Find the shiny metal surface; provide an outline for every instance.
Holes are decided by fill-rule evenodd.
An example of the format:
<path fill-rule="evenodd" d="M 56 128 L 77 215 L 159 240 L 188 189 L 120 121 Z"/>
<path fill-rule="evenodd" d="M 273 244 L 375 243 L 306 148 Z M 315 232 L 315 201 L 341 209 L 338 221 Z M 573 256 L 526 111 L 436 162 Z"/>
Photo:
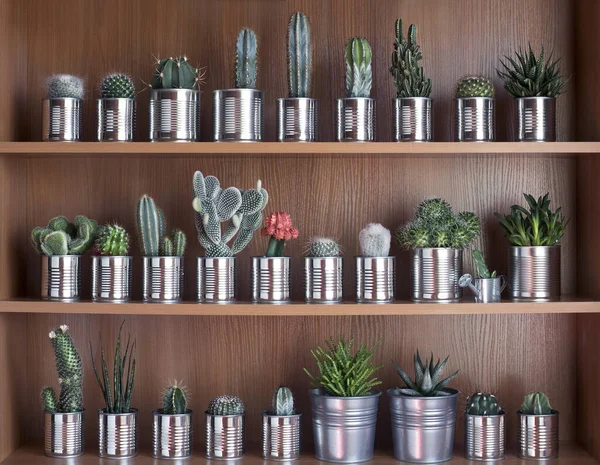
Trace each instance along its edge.
<path fill-rule="evenodd" d="M 117 303 L 130 301 L 131 296 L 132 268 L 133 256 L 98 256 L 94 255 L 92 258 L 92 300 L 98 302 L 110 302 Z"/>
<path fill-rule="evenodd" d="M 235 288 L 236 280 L 235 257 L 197 257 L 197 301 L 203 303 L 229 303 L 235 301 Z"/>
<path fill-rule="evenodd" d="M 277 132 L 277 140 L 280 142 L 313 142 L 316 140 L 318 131 L 318 100 L 310 98 L 281 98 L 277 100 L 277 121 L 278 125 Z"/>
<path fill-rule="evenodd" d="M 358 303 L 389 303 L 395 301 L 396 287 L 396 257 L 392 256 L 384 257 L 371 257 L 355 256 L 356 268 L 356 298 Z"/>
<path fill-rule="evenodd" d="M 423 301 L 432 302 L 458 302 L 462 297 L 462 288 L 457 284 L 462 273 L 463 249 L 441 248 L 418 248 L 411 251 L 411 297 L 413 301 L 419 302 Z"/>
<path fill-rule="evenodd" d="M 524 141 L 551 142 L 556 141 L 556 99 L 551 97 L 525 97 L 523 98 L 517 98 L 518 136 L 518 141 Z"/>
<path fill-rule="evenodd" d="M 121 141 L 119 142 L 133 141 L 135 135 L 136 105 L 135 99 L 131 98 L 106 98 L 97 100 L 97 141 Z"/>
<path fill-rule="evenodd" d="M 199 139 L 200 131 L 200 91 L 193 89 L 151 89 L 150 93 L 149 114 L 149 140 L 155 142 L 161 141 L 174 142 L 192 142 Z"/>
<path fill-rule="evenodd" d="M 142 299 L 147 302 L 174 303 L 181 301 L 183 293 L 183 278 L 184 272 L 183 257 L 143 257 L 143 269 L 142 284 L 143 288 Z"/>
<path fill-rule="evenodd" d="M 536 460 L 544 460 L 556 458 L 559 454 L 559 417 L 558 412 L 547 415 L 526 415 L 518 412 L 519 416 L 520 429 L 519 454 L 520 458 Z"/>
<path fill-rule="evenodd" d="M 206 420 L 206 458 L 216 460 L 227 460 L 238 459 L 243 456 L 245 449 L 245 444 L 244 440 L 245 432 L 245 419 L 244 415 L 211 415 L 205 412 Z"/>
<path fill-rule="evenodd" d="M 228 141 L 249 142 L 262 141 L 264 121 L 263 110 L 263 91 L 252 89 L 224 89 L 213 91 L 214 141 Z"/>
<path fill-rule="evenodd" d="M 138 452 L 138 440 L 137 409 L 132 409 L 130 413 L 117 414 L 105 413 L 104 408 L 98 411 L 99 426 L 98 435 L 99 457 L 113 459 L 125 459 L 137 456 Z"/>
<path fill-rule="evenodd" d="M 42 141 L 79 141 L 81 136 L 82 120 L 82 108 L 83 102 L 81 99 L 69 98 L 56 98 L 52 99 L 42 99 Z"/>
<path fill-rule="evenodd" d="M 152 457 L 160 459 L 184 459 L 192 456 L 193 426 L 193 413 L 190 409 L 184 414 L 163 414 L 161 410 L 153 410 L 152 439 Z"/>
<path fill-rule="evenodd" d="M 292 461 L 300 458 L 301 414 L 282 416 L 271 415 L 266 411 L 261 412 L 262 418 L 262 451 L 264 460 L 281 461 Z"/>
<path fill-rule="evenodd" d="M 41 299 L 70 302 L 79 300 L 81 291 L 81 256 L 77 255 L 59 255 L 47 256 L 43 255 L 41 258 Z"/>
<path fill-rule="evenodd" d="M 503 460 L 505 452 L 505 412 L 495 415 L 475 415 L 465 414 L 465 456 L 468 460 L 491 461 Z"/>
<path fill-rule="evenodd" d="M 495 140 L 495 99 L 492 97 L 471 97 L 469 98 L 457 98 L 456 129 L 456 140 L 460 142 L 464 141 L 469 142 L 486 142 Z"/>
<path fill-rule="evenodd" d="M 492 278 L 474 278 L 469 274 L 464 274 L 459 280 L 459 286 L 463 288 L 468 287 L 473 292 L 476 303 L 497 303 L 501 301 L 501 294 L 507 284 L 507 280 L 503 275 Z"/>
<path fill-rule="evenodd" d="M 60 458 L 68 458 L 81 456 L 84 452 L 84 411 L 73 413 L 53 413 L 44 411 L 44 452 L 46 456 Z"/>
<path fill-rule="evenodd" d="M 509 247 L 509 274 L 508 281 L 509 293 L 512 299 L 518 301 L 551 301 L 560 299 L 561 291 L 561 250 L 560 246 L 547 247 L 543 246 L 533 247 Z"/>
<path fill-rule="evenodd" d="M 343 257 L 304 257 L 305 298 L 306 303 L 319 303 L 323 304 L 338 303 L 343 300 Z"/>
<path fill-rule="evenodd" d="M 369 98 L 344 98 L 337 99 L 336 114 L 336 140 L 340 142 L 370 142 L 375 141 L 376 124 L 376 103 L 375 99 Z"/>
<path fill-rule="evenodd" d="M 427 142 L 433 140 L 433 99 L 422 97 L 413 97 L 411 98 L 397 98 L 393 99 L 394 115 L 394 127 L 393 140 L 399 142 Z"/>
<path fill-rule="evenodd" d="M 252 302 L 280 304 L 290 302 L 290 257 L 252 257 Z"/>

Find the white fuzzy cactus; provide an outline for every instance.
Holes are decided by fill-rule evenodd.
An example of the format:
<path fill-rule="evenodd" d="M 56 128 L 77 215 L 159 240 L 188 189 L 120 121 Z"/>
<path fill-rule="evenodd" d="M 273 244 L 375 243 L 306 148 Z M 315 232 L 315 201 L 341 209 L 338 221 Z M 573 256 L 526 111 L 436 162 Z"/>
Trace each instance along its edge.
<path fill-rule="evenodd" d="M 84 95 L 84 80 L 81 78 L 76 76 L 64 74 L 58 74 L 50 76 L 46 80 L 47 96 L 49 99 L 62 98 L 68 98 L 83 99 Z"/>
<path fill-rule="evenodd" d="M 386 257 L 389 255 L 391 240 L 391 231 L 378 223 L 371 223 L 359 232 L 359 242 L 362 256 L 373 257 Z"/>

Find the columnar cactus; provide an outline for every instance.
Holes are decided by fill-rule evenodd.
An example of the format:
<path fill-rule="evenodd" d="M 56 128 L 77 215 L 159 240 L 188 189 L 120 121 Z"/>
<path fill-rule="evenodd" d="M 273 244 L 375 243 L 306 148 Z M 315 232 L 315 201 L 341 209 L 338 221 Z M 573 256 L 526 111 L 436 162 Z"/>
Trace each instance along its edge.
<path fill-rule="evenodd" d="M 103 78 L 100 89 L 101 98 L 134 98 L 135 94 L 135 88 L 132 80 L 128 75 L 121 73 L 112 73 Z"/>
<path fill-rule="evenodd" d="M 474 268 L 476 277 L 486 279 L 492 278 L 496 278 L 496 271 L 490 272 L 485 262 L 482 252 L 478 250 L 474 250 L 471 252 L 474 264 Z"/>
<path fill-rule="evenodd" d="M 200 86 L 202 82 L 202 73 L 200 69 L 189 64 L 188 58 L 184 56 L 172 57 L 165 59 L 156 59 L 155 70 L 150 85 L 152 89 L 193 89 Z"/>
<path fill-rule="evenodd" d="M 31 234 L 31 241 L 33 246 L 40 255 L 81 255 L 87 252 L 93 245 L 98 232 L 97 222 L 82 215 L 77 215 L 74 220 L 74 223 L 70 223 L 65 216 L 59 216 L 52 219 L 46 227 L 38 227 L 34 228 Z"/>
<path fill-rule="evenodd" d="M 310 239 L 306 252 L 306 257 L 337 257 L 341 255 L 341 249 L 340 245 L 336 240 L 332 238 L 322 237 L 315 237 Z"/>
<path fill-rule="evenodd" d="M 184 255 L 186 244 L 186 238 L 184 233 L 180 230 L 174 229 L 170 236 L 166 235 L 166 224 L 163 211 L 157 207 L 154 201 L 151 197 L 145 195 L 140 198 L 137 205 L 136 219 L 141 248 L 144 256 L 175 256 L 179 257 Z"/>
<path fill-rule="evenodd" d="M 290 389 L 284 386 L 281 386 L 274 391 L 272 403 L 272 409 L 271 414 L 278 416 L 286 416 L 293 415 L 295 412 L 293 395 Z"/>
<path fill-rule="evenodd" d="M 81 78 L 76 76 L 64 74 L 58 74 L 50 76 L 46 80 L 47 98 L 51 99 L 62 98 L 66 98 L 83 99 L 84 95 L 84 80 Z"/>
<path fill-rule="evenodd" d="M 482 76 L 473 76 L 471 77 L 465 77 L 458 82 L 456 90 L 456 98 L 490 97 L 494 97 L 495 93 L 494 87 L 490 79 Z"/>
<path fill-rule="evenodd" d="M 519 412 L 523 414 L 532 415 L 547 415 L 551 414 L 555 412 L 552 408 L 549 401 L 548 397 L 544 393 L 540 392 L 536 392 L 528 394 L 524 398 L 523 403 Z"/>
<path fill-rule="evenodd" d="M 162 414 L 185 414 L 187 411 L 187 400 L 188 396 L 185 387 L 180 386 L 176 383 L 166 389 L 163 399 L 163 405 Z"/>
<path fill-rule="evenodd" d="M 407 37 L 403 36 L 403 24 L 401 19 L 397 19 L 395 23 L 395 30 L 396 36 L 394 44 L 394 50 L 392 54 L 392 64 L 389 70 L 393 77 L 398 98 L 423 97 L 429 97 L 431 93 L 432 87 L 431 79 L 425 78 L 423 68 L 418 64 L 422 58 L 422 54 L 417 43 L 417 27 L 413 24 L 409 26 Z"/>
<path fill-rule="evenodd" d="M 487 393 L 476 392 L 467 398 L 465 413 L 472 415 L 499 415 L 502 411 L 502 410 L 495 396 L 491 394 Z"/>
<path fill-rule="evenodd" d="M 98 255 L 111 256 L 127 256 L 129 249 L 129 235 L 123 227 L 116 224 L 112 225 L 108 224 L 97 229 L 99 231 L 95 246 L 95 251 Z"/>
<path fill-rule="evenodd" d="M 386 228 L 380 224 L 376 223 L 370 223 L 359 232 L 359 240 L 361 252 L 362 255 L 368 257 L 386 257 L 389 255 L 391 240 L 391 232 Z"/>
<path fill-rule="evenodd" d="M 257 41 L 255 33 L 250 29 L 242 29 L 238 36 L 236 46 L 235 76 L 235 87 L 239 89 L 255 89 L 257 77 Z"/>
<path fill-rule="evenodd" d="M 346 45 L 346 97 L 351 98 L 369 98 L 372 85 L 372 54 L 371 47 L 365 38 L 351 38 Z"/>
<path fill-rule="evenodd" d="M 311 54 L 311 38 L 310 25 L 306 16 L 303 13 L 297 12 L 291 16 L 288 31 L 288 44 L 287 48 L 288 62 L 288 76 L 289 96 L 292 98 L 303 98 L 309 96 L 311 85 L 312 59 Z"/>
<path fill-rule="evenodd" d="M 240 415 L 245 413 L 244 405 L 241 399 L 235 396 L 227 395 L 215 397 L 210 403 L 206 412 L 211 415 L 223 416 L 230 415 Z"/>

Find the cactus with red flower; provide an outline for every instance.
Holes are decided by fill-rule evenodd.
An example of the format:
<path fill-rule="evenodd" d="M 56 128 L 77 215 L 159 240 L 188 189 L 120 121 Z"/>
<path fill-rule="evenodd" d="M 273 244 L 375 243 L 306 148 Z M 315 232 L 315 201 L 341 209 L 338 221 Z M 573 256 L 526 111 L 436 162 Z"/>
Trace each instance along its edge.
<path fill-rule="evenodd" d="M 292 226 L 291 216 L 284 212 L 273 212 L 266 220 L 265 226 L 260 233 L 264 236 L 270 236 L 268 247 L 265 256 L 268 257 L 280 257 L 284 256 L 284 252 L 285 242 L 292 239 L 297 239 L 299 234 L 298 229 Z"/>

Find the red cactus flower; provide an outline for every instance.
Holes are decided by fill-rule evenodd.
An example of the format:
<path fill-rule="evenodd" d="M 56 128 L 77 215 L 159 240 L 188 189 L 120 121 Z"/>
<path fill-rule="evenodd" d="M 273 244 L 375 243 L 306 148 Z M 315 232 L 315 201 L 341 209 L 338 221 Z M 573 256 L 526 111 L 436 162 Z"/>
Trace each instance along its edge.
<path fill-rule="evenodd" d="M 278 240 L 283 240 L 285 241 L 298 238 L 299 233 L 298 229 L 293 227 L 290 215 L 284 212 L 273 212 L 266 220 L 266 224 L 260 233 L 264 236 L 270 236 Z"/>

